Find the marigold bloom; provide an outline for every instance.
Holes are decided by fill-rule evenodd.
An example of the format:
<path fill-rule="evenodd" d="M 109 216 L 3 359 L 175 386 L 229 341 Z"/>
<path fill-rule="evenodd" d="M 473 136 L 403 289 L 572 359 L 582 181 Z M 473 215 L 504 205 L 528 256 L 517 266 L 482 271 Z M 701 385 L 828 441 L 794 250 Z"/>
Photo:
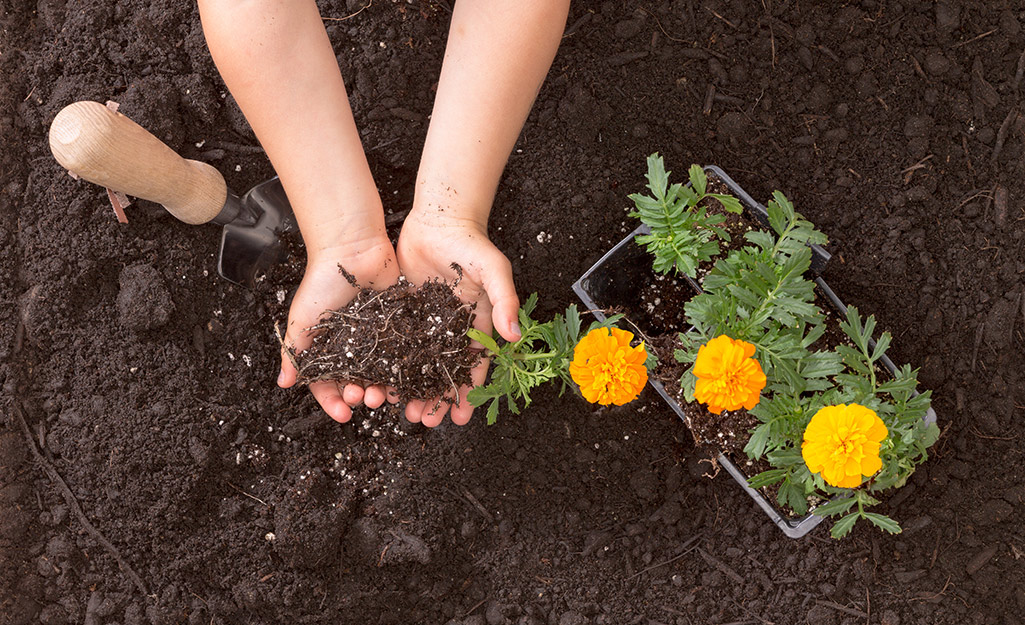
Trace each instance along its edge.
<path fill-rule="evenodd" d="M 605 405 L 622 405 L 631 401 L 638 396 L 647 380 L 648 373 L 645 364 L 647 354 L 643 343 L 634 348 L 630 346 L 634 334 L 617 328 L 595 328 L 579 341 L 574 350 L 574 357 L 569 369 L 572 379 L 578 384 L 583 395 L 589 402 Z"/>
<path fill-rule="evenodd" d="M 889 434 L 884 423 L 874 411 L 858 404 L 841 404 L 821 408 L 813 417 L 805 430 L 802 448 L 802 455 L 810 471 L 821 474 L 826 483 L 840 488 L 855 488 L 861 485 L 864 476 L 871 476 L 883 467 L 879 454 L 880 444 Z"/>
<path fill-rule="evenodd" d="M 753 358 L 756 348 L 752 344 L 722 335 L 714 338 L 700 348 L 692 372 L 697 378 L 694 395 L 696 400 L 707 405 L 710 412 L 720 414 L 725 410 L 751 409 L 760 401 L 760 394 L 766 383 L 766 377 L 758 361 Z"/>

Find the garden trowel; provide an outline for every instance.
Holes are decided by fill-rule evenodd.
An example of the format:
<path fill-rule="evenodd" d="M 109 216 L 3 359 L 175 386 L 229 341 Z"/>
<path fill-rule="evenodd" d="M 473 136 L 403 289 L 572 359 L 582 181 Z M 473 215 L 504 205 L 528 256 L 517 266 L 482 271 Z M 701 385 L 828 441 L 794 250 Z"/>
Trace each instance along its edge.
<path fill-rule="evenodd" d="M 223 226 L 218 272 L 228 281 L 252 287 L 258 275 L 263 274 L 287 256 L 287 250 L 281 239 L 282 234 L 296 229 L 295 218 L 280 181 L 275 177 L 256 186 L 240 198 L 229 190 L 221 174 L 209 164 L 183 158 L 149 132 L 123 115 L 97 102 L 81 101 L 65 107 L 56 117 L 50 127 L 49 143 L 56 160 L 73 175 L 124 194 L 159 203 L 178 219 L 189 224 L 212 223 Z"/>

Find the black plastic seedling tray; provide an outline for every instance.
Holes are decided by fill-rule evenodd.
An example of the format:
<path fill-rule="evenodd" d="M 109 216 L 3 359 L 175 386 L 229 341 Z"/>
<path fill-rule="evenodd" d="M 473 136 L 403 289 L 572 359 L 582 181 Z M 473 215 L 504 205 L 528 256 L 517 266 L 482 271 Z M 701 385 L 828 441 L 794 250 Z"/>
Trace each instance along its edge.
<path fill-rule="evenodd" d="M 651 271 L 651 256 L 635 242 L 636 235 L 649 233 L 647 226 L 640 226 L 618 243 L 576 281 L 572 287 L 587 309 L 593 312 L 598 319 L 604 320 L 606 316 L 601 310 L 623 307 L 627 303 L 640 301 L 641 291 L 645 285 L 637 276 Z M 719 453 L 717 461 L 745 490 L 759 506 L 788 537 L 799 538 L 806 535 L 826 518 L 810 513 L 800 517 L 788 517 L 758 491 L 749 486 L 747 477 L 725 454 Z M 837 295 L 819 275 L 825 268 L 831 255 L 819 246 L 812 246 L 813 253 L 810 271 L 819 290 L 840 316 L 846 315 L 846 307 Z M 756 202 L 718 167 L 708 166 L 705 171 L 721 179 L 741 201 L 747 214 L 767 227 L 767 212 L 764 206 Z M 666 391 L 663 383 L 649 377 L 649 383 L 686 424 L 687 419 L 681 405 Z M 686 279 L 679 288 L 693 289 L 696 295 L 701 289 L 694 280 Z M 898 368 L 885 354 L 880 362 L 895 375 Z M 925 418 L 927 422 L 933 423 L 937 420 L 934 410 L 930 408 Z"/>

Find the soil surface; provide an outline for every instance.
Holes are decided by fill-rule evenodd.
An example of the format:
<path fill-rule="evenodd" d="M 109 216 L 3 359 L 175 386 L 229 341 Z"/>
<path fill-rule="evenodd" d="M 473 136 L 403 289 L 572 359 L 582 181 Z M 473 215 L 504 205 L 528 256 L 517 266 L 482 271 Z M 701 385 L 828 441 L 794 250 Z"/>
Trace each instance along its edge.
<path fill-rule="evenodd" d="M 301 276 L 302 253 L 250 292 L 216 277 L 217 229 L 185 226 L 144 201 L 128 210 L 129 225 L 117 224 L 103 191 L 68 177 L 48 153 L 45 131 L 58 110 L 75 99 L 117 100 L 124 112 L 184 154 L 217 165 L 235 191 L 244 191 L 273 173 L 211 63 L 193 3 L 42 0 L 7 4 L 0 14 L 0 325 L 0 604 L 0 623 L 331 623 L 579 624 L 803 623 L 825 624 L 1016 623 L 1025 607 L 1025 362 L 1025 143 L 1022 105 L 1025 5 L 1020 0 L 815 2 L 724 0 L 576 2 L 557 58 L 501 181 L 490 224 L 493 240 L 512 260 L 520 295 L 539 291 L 541 318 L 566 308 L 574 280 L 630 229 L 628 193 L 642 190 L 645 156 L 659 150 L 677 173 L 693 163 L 718 164 L 762 202 L 778 188 L 833 240 L 829 284 L 894 334 L 893 360 L 919 365 L 944 429 L 931 460 L 882 509 L 906 528 L 895 537 L 861 526 L 843 543 L 828 539 L 828 522 L 802 541 L 787 540 L 726 474 L 711 479 L 684 426 L 652 392 L 626 407 L 600 410 L 549 388 L 520 417 L 427 431 L 404 423 L 396 408 L 361 412 L 346 426 L 327 419 L 304 389 L 276 389 L 278 346 L 274 331 Z M 388 213 L 408 208 L 449 20 L 449 3 L 321 1 Z"/>

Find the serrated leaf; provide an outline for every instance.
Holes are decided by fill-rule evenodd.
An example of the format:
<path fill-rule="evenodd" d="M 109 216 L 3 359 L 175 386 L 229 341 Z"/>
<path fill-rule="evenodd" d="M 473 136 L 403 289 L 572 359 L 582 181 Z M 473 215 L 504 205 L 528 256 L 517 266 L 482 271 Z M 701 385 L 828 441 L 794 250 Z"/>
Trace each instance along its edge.
<path fill-rule="evenodd" d="M 693 189 L 699 195 L 705 195 L 707 184 L 707 177 L 703 169 L 698 164 L 692 164 L 689 170 L 689 179 Z"/>
<path fill-rule="evenodd" d="M 494 338 L 474 328 L 467 329 L 467 334 L 471 339 L 479 342 L 494 355 L 500 353 L 500 349 Z"/>
<path fill-rule="evenodd" d="M 773 231 L 778 235 L 782 235 L 786 229 L 787 221 L 782 208 L 776 202 L 770 202 L 766 207 L 768 215 L 769 224 Z"/>
<path fill-rule="evenodd" d="M 487 425 L 494 425 L 497 421 L 498 411 L 498 407 L 499 403 L 497 398 L 492 401 L 487 410 L 486 415 Z"/>
<path fill-rule="evenodd" d="M 751 488 L 757 489 L 777 483 L 785 478 L 787 471 L 784 469 L 771 469 L 762 472 L 748 479 L 748 483 Z"/>
<path fill-rule="evenodd" d="M 891 534 L 896 534 L 901 533 L 902 529 L 898 523 L 892 519 L 884 515 L 870 512 L 864 512 L 862 515 L 877 527 Z"/>
<path fill-rule="evenodd" d="M 471 389 L 468 394 L 467 398 L 474 407 L 480 407 L 489 400 L 493 399 L 498 393 L 494 393 L 494 384 L 486 386 L 478 386 Z"/>
<path fill-rule="evenodd" d="M 920 441 L 923 447 L 927 448 L 936 443 L 941 433 L 940 429 L 935 423 L 931 423 L 925 428 Z"/>
<path fill-rule="evenodd" d="M 743 206 L 739 199 L 733 196 L 725 194 L 708 194 L 708 197 L 712 197 L 719 201 L 725 211 L 735 214 L 741 214 L 743 211 Z"/>
<path fill-rule="evenodd" d="M 782 504 L 788 505 L 798 516 L 807 513 L 808 505 L 803 487 L 794 483 L 789 477 L 782 485 L 779 490 L 778 497 L 778 501 Z"/>
<path fill-rule="evenodd" d="M 858 513 L 854 512 L 843 517 L 841 519 L 834 523 L 830 533 L 833 539 L 840 539 L 849 534 L 859 517 Z"/>
<path fill-rule="evenodd" d="M 845 513 L 858 502 L 856 497 L 848 497 L 835 499 L 817 507 L 813 512 L 816 516 L 822 516 L 827 517 Z"/>
<path fill-rule="evenodd" d="M 752 432 L 749 440 L 743 450 L 748 457 L 754 459 L 761 458 L 765 451 L 766 446 L 769 440 L 770 430 L 769 424 L 765 423 L 755 428 Z"/>
<path fill-rule="evenodd" d="M 667 172 L 664 167 L 664 163 L 662 158 L 657 152 L 647 157 L 647 164 L 648 170 L 647 174 L 648 186 L 650 190 L 654 193 L 656 197 L 664 197 L 668 179 L 668 175 L 672 172 Z"/>
<path fill-rule="evenodd" d="M 879 339 L 876 343 L 871 355 L 871 361 L 874 362 L 878 361 L 885 353 L 890 346 L 892 337 L 888 332 L 883 332 Z"/>

